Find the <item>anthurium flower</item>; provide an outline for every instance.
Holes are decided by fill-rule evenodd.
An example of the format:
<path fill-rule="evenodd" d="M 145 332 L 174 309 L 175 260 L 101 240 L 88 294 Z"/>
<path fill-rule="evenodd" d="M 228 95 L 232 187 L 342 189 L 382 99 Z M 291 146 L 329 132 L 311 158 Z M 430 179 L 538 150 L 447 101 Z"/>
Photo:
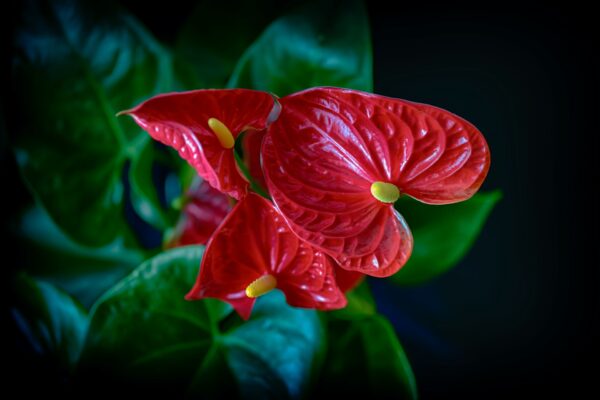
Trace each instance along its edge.
<path fill-rule="evenodd" d="M 392 206 L 403 193 L 428 204 L 446 204 L 466 200 L 476 192 L 486 176 L 490 162 L 488 147 L 482 135 L 472 124 L 457 116 L 439 108 L 352 90 L 333 88 L 315 88 L 281 98 L 281 115 L 270 127 L 263 141 L 262 160 L 267 185 L 273 200 L 296 234 L 333 257 L 345 269 L 381 277 L 392 275 L 406 263 L 412 250 L 412 236 L 403 218 Z"/>
<path fill-rule="evenodd" d="M 347 270 L 342 268 L 337 265 L 337 263 L 333 262 L 335 266 L 334 268 L 336 284 L 343 293 L 345 293 L 353 289 L 361 283 L 364 279 L 365 275 L 359 272 Z"/>
<path fill-rule="evenodd" d="M 231 209 L 230 200 L 228 196 L 213 188 L 204 181 L 196 181 L 188 191 L 185 199 L 185 203 L 180 220 L 176 227 L 168 247 L 175 247 L 196 244 L 206 244 L 214 232 L 224 219 Z"/>
<path fill-rule="evenodd" d="M 197 282 L 186 298 L 192 300 L 210 297 L 223 300 L 231 304 L 243 319 L 249 318 L 256 298 L 276 288 L 281 290 L 285 295 L 288 303 L 292 306 L 325 310 L 343 308 L 346 304 L 346 299 L 336 285 L 332 264 L 326 255 L 298 238 L 289 228 L 284 219 L 271 202 L 253 193 L 249 194 L 239 201 L 217 230 L 207 245 Z"/>
<path fill-rule="evenodd" d="M 242 89 L 230 89 L 228 90 L 202 90 L 158 95 L 142 103 L 133 109 L 120 113 L 131 115 L 137 123 L 155 139 L 176 149 L 182 158 L 186 160 L 195 168 L 199 175 L 215 188 L 237 199 L 242 198 L 247 191 L 248 183 L 238 169 L 234 155 L 235 140 L 243 131 L 265 129 L 270 119 L 277 117 L 278 105 L 270 94 L 264 92 Z"/>

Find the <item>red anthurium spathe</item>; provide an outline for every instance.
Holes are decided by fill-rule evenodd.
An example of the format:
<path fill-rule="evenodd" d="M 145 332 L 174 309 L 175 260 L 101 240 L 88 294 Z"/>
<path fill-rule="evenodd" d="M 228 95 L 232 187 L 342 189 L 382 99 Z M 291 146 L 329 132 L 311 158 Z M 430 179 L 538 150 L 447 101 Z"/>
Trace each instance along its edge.
<path fill-rule="evenodd" d="M 155 139 L 176 149 L 182 157 L 194 167 L 200 176 L 217 189 L 237 199 L 242 198 L 247 191 L 248 183 L 238 169 L 234 157 L 234 148 L 235 140 L 243 131 L 264 129 L 270 120 L 276 117 L 278 106 L 272 95 L 264 92 L 242 89 L 231 89 L 227 90 L 200 90 L 159 95 L 144 102 L 133 109 L 121 113 L 131 115 L 137 123 Z"/>
<path fill-rule="evenodd" d="M 346 305 L 346 299 L 335 283 L 333 265 L 325 254 L 299 239 L 289 228 L 284 219 L 271 202 L 251 192 L 236 205 L 212 237 L 205 251 L 198 280 L 186 298 L 191 300 L 206 298 L 216 298 L 229 302 L 244 319 L 248 319 L 257 297 L 278 287 L 285 295 L 288 303 L 292 306 L 325 310 L 341 308 Z"/>
<path fill-rule="evenodd" d="M 272 198 L 296 234 L 333 257 L 345 269 L 381 277 L 393 274 L 406 263 L 412 250 L 412 237 L 406 223 L 392 205 L 400 195 L 405 194 L 429 204 L 446 204 L 466 200 L 476 192 L 486 176 L 490 164 L 489 150 L 481 133 L 470 123 L 446 111 L 434 107 L 346 89 L 316 88 L 281 98 L 281 115 L 270 127 L 263 141 L 262 160 L 267 185 Z"/>
<path fill-rule="evenodd" d="M 335 270 L 335 277 L 337 285 L 341 291 L 345 293 L 353 289 L 361 283 L 364 279 L 365 275 L 359 272 L 347 270 L 340 267 L 336 263 Z"/>
<path fill-rule="evenodd" d="M 183 209 L 181 218 L 167 247 L 174 247 L 197 244 L 206 244 L 212 235 L 231 209 L 230 198 L 226 195 L 213 188 L 204 181 L 196 181 L 188 191 L 186 203 Z"/>

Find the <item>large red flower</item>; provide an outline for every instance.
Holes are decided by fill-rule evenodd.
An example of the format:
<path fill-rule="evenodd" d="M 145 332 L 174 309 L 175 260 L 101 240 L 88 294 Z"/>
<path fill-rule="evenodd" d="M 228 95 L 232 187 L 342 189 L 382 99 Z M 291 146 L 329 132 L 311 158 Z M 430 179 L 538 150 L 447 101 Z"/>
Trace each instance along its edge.
<path fill-rule="evenodd" d="M 236 138 L 244 131 L 265 129 L 270 119 L 277 117 L 278 105 L 270 94 L 264 92 L 242 89 L 229 90 L 200 90 L 160 95 L 153 97 L 133 109 L 121 113 L 131 115 L 137 123 L 155 139 L 176 149 L 182 157 L 194 167 L 200 176 L 217 189 L 237 199 L 242 198 L 247 191 L 248 183 L 237 168 L 233 149 Z"/>
<path fill-rule="evenodd" d="M 299 239 L 287 226 L 284 219 L 269 201 L 251 192 L 238 203 L 217 230 L 206 248 L 197 282 L 188 295 L 188 299 L 216 298 L 229 302 L 244 319 L 248 318 L 255 302 L 255 298 L 275 288 L 280 289 L 285 295 L 288 303 L 293 306 L 325 310 L 341 308 L 346 305 L 346 299 L 336 285 L 333 268 L 326 255 Z"/>
<path fill-rule="evenodd" d="M 402 193 L 429 204 L 445 204 L 466 200 L 476 192 L 486 176 L 490 161 L 488 147 L 482 135 L 473 125 L 446 111 L 434 107 L 351 90 L 332 88 L 316 88 L 281 98 L 282 110 L 278 120 L 271 125 L 263 141 L 262 162 L 269 191 L 274 201 L 296 234 L 335 258 L 343 268 L 379 277 L 392 275 L 407 262 L 412 250 L 412 236 L 402 217 L 393 209 L 393 204 Z"/>

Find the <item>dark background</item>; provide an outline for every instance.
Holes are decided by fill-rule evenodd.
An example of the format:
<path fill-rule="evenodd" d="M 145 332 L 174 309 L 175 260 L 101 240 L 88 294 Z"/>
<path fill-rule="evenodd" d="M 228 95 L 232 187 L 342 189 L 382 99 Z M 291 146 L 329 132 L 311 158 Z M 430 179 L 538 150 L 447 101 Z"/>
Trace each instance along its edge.
<path fill-rule="evenodd" d="M 428 4 L 416 6 L 414 2 L 396 12 L 377 6 L 371 7 L 376 92 L 442 106 L 470 120 L 484 132 L 492 152 L 492 167 L 483 189 L 501 188 L 505 194 L 472 251 L 456 269 L 423 287 L 400 290 L 386 284 L 376 284 L 380 310 L 391 318 L 412 362 L 423 399 L 449 397 L 490 397 L 549 394 L 574 398 L 586 387 L 598 396 L 597 380 L 598 320 L 599 316 L 597 219 L 598 150 L 598 43 L 592 39 L 598 28 L 589 11 L 574 3 L 564 7 L 533 7 L 523 3 L 488 9 Z"/>
<path fill-rule="evenodd" d="M 483 190 L 502 189 L 505 196 L 493 213 L 473 249 L 457 268 L 428 284 L 414 288 L 400 288 L 381 281 L 371 280 L 380 310 L 392 320 L 411 361 L 422 398 L 483 398 L 554 395 L 572 398 L 586 389 L 596 394 L 599 327 L 598 268 L 598 160 L 598 43 L 592 38 L 598 31 L 593 12 L 574 3 L 561 7 L 536 7 L 522 3 L 491 7 L 410 2 L 392 7 L 382 2 L 369 2 L 373 43 L 375 87 L 377 93 L 438 105 L 464 117 L 484 131 L 492 152 L 492 166 Z M 193 7 L 193 1 L 172 0 L 154 5 L 125 1 L 125 5 L 163 41 L 170 41 Z M 2 178 L 7 184 L 5 218 L 15 214 L 29 198 L 18 177 L 13 159 L 2 144 Z M 44 375 L 47 370 L 30 365 L 26 358 L 16 363 Z M 8 63 L 3 63 L 4 86 L 8 85 Z M 10 236 L 3 241 L 5 250 L 11 248 Z M 1 18 L 10 27 L 8 14 Z"/>

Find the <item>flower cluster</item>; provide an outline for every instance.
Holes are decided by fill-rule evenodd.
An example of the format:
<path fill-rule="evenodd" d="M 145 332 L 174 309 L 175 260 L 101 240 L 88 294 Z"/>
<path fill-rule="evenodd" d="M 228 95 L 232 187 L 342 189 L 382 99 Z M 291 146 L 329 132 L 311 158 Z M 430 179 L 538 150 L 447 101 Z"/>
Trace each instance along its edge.
<path fill-rule="evenodd" d="M 413 239 L 406 222 L 394 208 L 394 202 L 403 194 L 429 204 L 446 204 L 466 200 L 478 190 L 488 171 L 490 162 L 489 149 L 481 133 L 469 122 L 444 110 L 432 106 L 346 89 L 323 87 L 300 92 L 279 99 L 268 93 L 243 89 L 205 90 L 159 95 L 126 112 L 155 139 L 176 149 L 213 188 L 238 200 L 209 240 L 196 284 L 188 295 L 187 299 L 218 298 L 229 302 L 244 319 L 248 318 L 257 297 L 275 288 L 283 290 L 289 305 L 326 310 L 345 307 L 345 293 L 364 275 L 384 277 L 394 274 L 406 263 L 412 251 Z M 255 180 L 266 187 L 271 200 L 254 193 L 236 161 L 235 142 L 243 138 L 244 159 Z M 230 208 L 212 205 L 224 216 Z M 197 237 L 207 237 L 203 230 Z"/>

